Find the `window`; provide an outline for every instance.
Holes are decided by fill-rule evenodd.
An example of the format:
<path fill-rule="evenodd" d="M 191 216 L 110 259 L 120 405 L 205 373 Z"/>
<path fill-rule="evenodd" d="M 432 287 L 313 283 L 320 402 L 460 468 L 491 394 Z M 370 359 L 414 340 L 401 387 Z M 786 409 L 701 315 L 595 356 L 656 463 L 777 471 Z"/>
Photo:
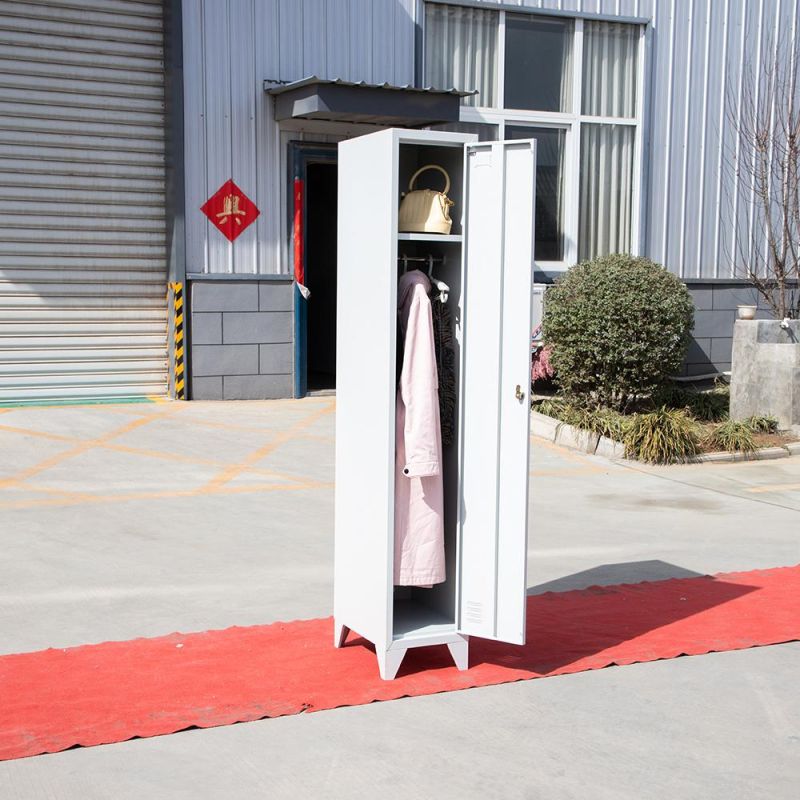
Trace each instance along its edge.
<path fill-rule="evenodd" d="M 626 126 L 587 123 L 581 126 L 580 201 L 578 249 L 578 260 L 590 259 L 595 256 L 616 252 L 624 252 L 630 249 L 632 226 L 632 180 L 634 161 L 634 128 Z"/>
<path fill-rule="evenodd" d="M 638 27 L 627 24 L 589 21 L 583 23 L 583 56 L 582 113 L 589 116 L 636 117 L 635 100 L 636 68 L 639 33 Z"/>
<path fill-rule="evenodd" d="M 464 98 L 467 104 L 492 106 L 496 104 L 497 71 L 498 17 L 496 12 L 464 7 L 440 5 L 428 5 L 426 16 L 425 58 L 427 85 L 437 88 L 466 88 L 479 90 L 478 97 Z"/>
<path fill-rule="evenodd" d="M 535 258 L 540 261 L 563 261 L 563 218 L 562 211 L 563 191 L 565 131 L 558 129 L 505 125 L 505 139 L 535 138 L 537 142 L 535 226 Z"/>
<path fill-rule="evenodd" d="M 494 124 L 457 122 L 458 123 L 440 123 L 428 127 L 433 130 L 477 134 L 480 141 L 496 141 L 499 137 L 499 126 Z"/>
<path fill-rule="evenodd" d="M 535 261 L 546 267 L 560 270 L 579 260 L 613 252 L 638 251 L 638 182 L 641 129 L 641 68 L 643 25 L 471 7 L 426 2 L 425 39 L 425 84 L 439 88 L 477 89 L 479 94 L 466 100 L 461 112 L 461 125 L 486 134 L 494 127 L 499 138 L 536 138 L 538 156 Z"/>
<path fill-rule="evenodd" d="M 505 14 L 504 108 L 546 111 L 569 111 L 571 79 L 570 64 L 570 48 L 572 36 L 572 23 L 552 18 L 542 18 L 527 14 L 520 15 Z"/>

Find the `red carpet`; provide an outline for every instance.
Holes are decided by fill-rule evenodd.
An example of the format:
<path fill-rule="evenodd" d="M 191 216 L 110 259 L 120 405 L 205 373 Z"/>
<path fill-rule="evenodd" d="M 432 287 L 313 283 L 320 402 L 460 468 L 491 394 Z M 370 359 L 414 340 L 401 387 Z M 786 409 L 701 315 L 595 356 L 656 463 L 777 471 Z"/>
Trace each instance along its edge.
<path fill-rule="evenodd" d="M 614 586 L 529 597 L 527 645 L 522 648 L 472 639 L 469 671 L 460 673 L 452 666 L 444 646 L 410 651 L 395 682 L 380 681 L 374 654 L 353 634 L 343 650 L 333 649 L 330 618 L 100 644 L 0 657 L 0 760 L 168 733 L 192 727 L 211 727 L 237 722 L 568 673 L 619 665 L 800 640 L 800 566 L 750 572 Z"/>

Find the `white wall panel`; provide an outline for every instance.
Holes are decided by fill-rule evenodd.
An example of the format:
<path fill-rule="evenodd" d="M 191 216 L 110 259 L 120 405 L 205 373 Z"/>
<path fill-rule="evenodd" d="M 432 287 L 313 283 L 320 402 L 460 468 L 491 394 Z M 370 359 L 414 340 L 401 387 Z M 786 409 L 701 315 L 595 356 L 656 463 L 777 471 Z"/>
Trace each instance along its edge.
<path fill-rule="evenodd" d="M 369 82 L 373 80 L 372 58 L 373 54 L 373 39 L 372 35 L 373 23 L 373 17 L 371 10 L 374 4 L 372 0 L 350 0 L 349 4 L 351 9 L 350 71 L 349 80 L 363 80 Z"/>
<path fill-rule="evenodd" d="M 255 41 L 253 35 L 255 16 L 254 5 L 248 0 L 229 0 L 231 7 L 229 34 L 230 38 L 231 66 L 230 86 L 231 100 L 230 118 L 231 152 L 230 175 L 240 177 L 235 181 L 248 197 L 255 197 L 257 193 L 257 165 L 256 142 L 256 97 L 252 89 L 255 72 Z M 231 271 L 237 273 L 257 272 L 257 227 L 251 224 L 237 239 L 235 245 L 230 247 L 232 260 Z"/>
<path fill-rule="evenodd" d="M 325 0 L 326 25 L 325 34 L 326 67 L 325 74 L 329 77 L 340 77 L 351 74 L 350 64 L 352 31 L 351 26 L 354 20 L 353 3 L 348 0 Z"/>
<path fill-rule="evenodd" d="M 256 200 L 261 213 L 254 224 L 257 240 L 257 261 L 252 271 L 269 274 L 279 272 L 279 254 L 282 238 L 280 231 L 280 187 L 285 181 L 279 171 L 280 157 L 280 141 L 275 132 L 276 124 L 273 118 L 273 105 L 262 97 L 263 91 L 258 84 L 261 78 L 276 78 L 280 73 L 279 51 L 280 31 L 276 21 L 278 17 L 279 0 L 267 0 L 255 4 L 255 19 L 254 28 L 259 45 L 255 51 L 254 79 L 256 83 L 254 95 L 256 158 L 255 172 L 256 184 Z"/>
<path fill-rule="evenodd" d="M 314 74 L 320 77 L 411 84 L 414 78 L 414 0 L 188 0 L 184 0 L 184 37 L 187 272 L 273 273 L 288 270 L 285 243 L 286 166 L 284 149 L 287 138 L 317 141 L 340 138 L 308 133 L 281 137 L 272 115 L 272 102 L 262 89 L 264 79 L 291 81 Z M 262 215 L 231 245 L 198 210 L 226 179 L 232 178 L 257 205 Z"/>
<path fill-rule="evenodd" d="M 203 37 L 204 49 L 203 78 L 206 89 L 205 94 L 206 164 L 206 195 L 191 205 L 198 209 L 227 180 L 232 177 L 238 182 L 237 176 L 232 176 L 232 126 L 239 128 L 249 124 L 237 110 L 237 119 L 233 121 L 231 74 L 232 57 L 230 31 L 231 17 L 229 0 L 217 0 L 203 3 Z M 233 269 L 232 245 L 210 222 L 206 222 L 208 270 L 215 273 L 231 273 Z M 184 61 L 184 71 L 188 69 Z"/>
<path fill-rule="evenodd" d="M 414 0 L 184 0 L 188 270 L 192 271 L 269 273 L 286 270 L 284 212 L 286 174 L 281 139 L 261 83 L 263 79 L 295 80 L 315 73 L 321 77 L 403 84 L 414 82 Z M 752 214 L 733 201 L 723 154 L 737 152 L 737 138 L 727 116 L 737 110 L 743 59 L 757 60 L 779 30 L 795 38 L 800 0 L 520 0 L 503 6 L 650 20 L 643 174 L 644 252 L 684 277 L 730 277 L 734 235 L 752 230 Z M 199 213 L 201 203 L 230 176 L 257 202 L 263 216 L 231 246 Z M 135 58 L 136 38 L 120 36 L 118 58 Z M 129 90 L 122 102 L 149 103 L 147 85 Z M 89 74 L 101 56 L 91 51 L 82 57 Z M 69 125 L 70 105 L 63 105 L 57 111 Z M 0 60 L 8 43 L 0 35 Z"/>

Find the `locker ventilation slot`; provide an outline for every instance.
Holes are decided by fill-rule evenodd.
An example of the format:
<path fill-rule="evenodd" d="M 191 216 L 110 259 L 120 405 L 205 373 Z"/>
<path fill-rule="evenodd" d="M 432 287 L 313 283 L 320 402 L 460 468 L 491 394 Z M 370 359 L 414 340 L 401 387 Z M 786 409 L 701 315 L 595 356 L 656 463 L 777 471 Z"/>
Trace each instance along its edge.
<path fill-rule="evenodd" d="M 483 603 L 472 601 L 467 601 L 465 617 L 467 622 L 478 625 L 482 623 L 483 619 Z"/>

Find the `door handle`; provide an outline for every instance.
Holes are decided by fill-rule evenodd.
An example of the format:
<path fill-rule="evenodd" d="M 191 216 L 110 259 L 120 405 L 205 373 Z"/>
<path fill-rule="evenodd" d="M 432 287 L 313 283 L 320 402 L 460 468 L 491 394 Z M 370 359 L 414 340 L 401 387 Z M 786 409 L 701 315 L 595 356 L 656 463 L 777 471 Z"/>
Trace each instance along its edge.
<path fill-rule="evenodd" d="M 522 390 L 521 385 L 516 385 L 515 397 L 520 403 L 524 401 L 525 394 Z"/>

